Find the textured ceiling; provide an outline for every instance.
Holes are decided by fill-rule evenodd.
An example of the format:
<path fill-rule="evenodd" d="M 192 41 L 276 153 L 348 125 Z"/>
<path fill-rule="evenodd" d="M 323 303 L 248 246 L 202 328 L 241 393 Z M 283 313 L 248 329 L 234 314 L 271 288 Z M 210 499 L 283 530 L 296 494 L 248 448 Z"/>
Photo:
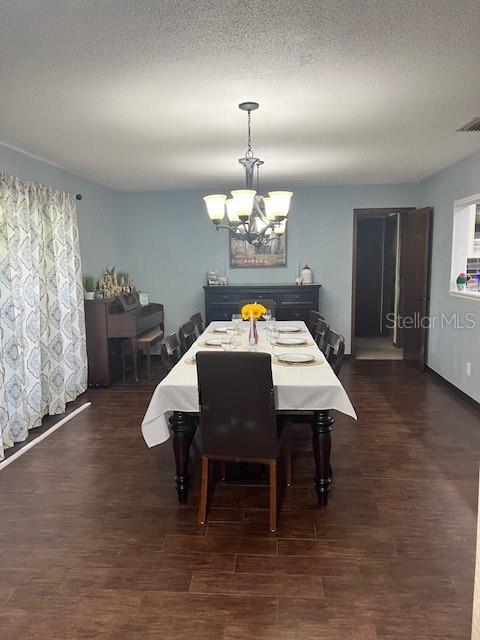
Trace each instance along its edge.
<path fill-rule="evenodd" d="M 0 0 L 0 141 L 116 189 L 211 188 L 242 185 L 242 171 L 236 160 L 245 150 L 245 115 L 236 109 L 239 101 L 256 99 L 262 106 L 254 115 L 254 150 L 265 162 L 262 181 L 272 187 L 326 184 L 351 184 L 417 181 L 480 149 L 480 133 L 454 133 L 455 129 L 480 113 L 480 1 L 461 0 L 209 0 Z"/>

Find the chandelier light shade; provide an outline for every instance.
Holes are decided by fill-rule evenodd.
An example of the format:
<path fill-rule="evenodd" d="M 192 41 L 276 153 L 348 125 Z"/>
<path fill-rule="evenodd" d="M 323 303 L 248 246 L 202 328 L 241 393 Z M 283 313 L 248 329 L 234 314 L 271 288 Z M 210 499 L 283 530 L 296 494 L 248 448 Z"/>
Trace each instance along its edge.
<path fill-rule="evenodd" d="M 290 205 L 290 201 L 293 195 L 293 192 L 285 191 L 275 191 L 273 192 L 269 192 L 270 206 L 271 215 L 273 215 L 273 219 L 282 220 L 288 216 Z"/>
<path fill-rule="evenodd" d="M 254 202 L 254 198 L 256 194 L 255 190 L 244 189 L 240 190 L 235 190 L 231 191 L 236 208 L 238 216 L 241 220 L 250 217 L 253 207 Z"/>
<path fill-rule="evenodd" d="M 225 206 L 226 196 L 221 194 L 216 194 L 214 195 L 210 195 L 203 198 L 206 204 L 208 214 L 210 218 L 213 222 L 219 222 L 224 219 L 225 211 Z"/>
<path fill-rule="evenodd" d="M 270 191 L 267 198 L 259 194 L 259 167 L 265 163 L 253 154 L 251 143 L 251 112 L 258 109 L 259 105 L 255 102 L 244 102 L 239 105 L 240 109 L 248 113 L 248 147 L 244 157 L 239 159 L 239 163 L 245 168 L 245 189 L 231 190 L 231 199 L 222 194 L 204 196 L 208 216 L 215 225 L 217 230 L 221 228 L 229 231 L 231 236 L 240 240 L 244 240 L 256 247 L 261 247 L 268 244 L 277 237 L 285 233 L 288 214 L 293 193 L 289 191 Z M 256 190 L 254 189 L 254 173 Z"/>
<path fill-rule="evenodd" d="M 267 220 L 268 220 L 272 222 L 276 219 L 273 213 L 273 208 L 272 199 L 269 197 L 264 197 L 263 199 L 263 203 Z"/>
<path fill-rule="evenodd" d="M 227 213 L 227 217 L 230 223 L 239 224 L 240 222 L 239 215 L 237 209 L 237 204 L 234 199 L 235 198 L 230 198 L 225 201 L 226 209 Z"/>

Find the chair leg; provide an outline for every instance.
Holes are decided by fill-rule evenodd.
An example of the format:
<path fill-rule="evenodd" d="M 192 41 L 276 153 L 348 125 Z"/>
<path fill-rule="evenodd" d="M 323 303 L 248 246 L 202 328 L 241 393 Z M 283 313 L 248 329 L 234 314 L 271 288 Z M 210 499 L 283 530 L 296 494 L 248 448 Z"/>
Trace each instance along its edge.
<path fill-rule="evenodd" d="M 207 457 L 202 457 L 202 467 L 201 488 L 199 504 L 199 510 L 198 519 L 200 524 L 204 525 L 206 521 L 207 509 L 208 485 L 209 465 L 209 461 Z"/>
<path fill-rule="evenodd" d="M 146 350 L 147 370 L 147 375 L 149 380 L 151 380 L 151 347 L 149 343 L 147 346 L 146 344 Z"/>
<path fill-rule="evenodd" d="M 224 481 L 226 480 L 226 462 L 224 461 L 220 461 L 220 472 L 221 480 Z"/>
<path fill-rule="evenodd" d="M 287 436 L 287 442 L 285 446 L 285 458 L 286 480 L 286 485 L 291 487 L 292 481 L 291 447 L 290 432 Z"/>
<path fill-rule="evenodd" d="M 271 532 L 275 532 L 277 528 L 277 465 L 276 461 L 269 463 L 270 489 L 270 514 L 269 523 Z"/>
<path fill-rule="evenodd" d="M 126 375 L 126 352 L 125 354 L 126 346 L 126 342 L 122 340 L 121 347 L 121 352 L 122 372 L 122 382 L 125 383 Z"/>

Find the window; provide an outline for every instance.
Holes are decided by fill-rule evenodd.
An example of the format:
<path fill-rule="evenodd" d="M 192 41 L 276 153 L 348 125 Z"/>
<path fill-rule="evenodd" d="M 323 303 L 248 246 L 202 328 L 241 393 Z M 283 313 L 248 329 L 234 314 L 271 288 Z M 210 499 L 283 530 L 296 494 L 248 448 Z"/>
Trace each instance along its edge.
<path fill-rule="evenodd" d="M 477 204 L 474 218 L 473 241 L 473 250 L 472 255 L 476 257 L 480 257 L 480 204 Z"/>
<path fill-rule="evenodd" d="M 451 272 L 450 292 L 480 297 L 480 194 L 454 202 L 454 215 Z M 466 276 L 466 283 L 464 278 L 458 278 L 462 273 Z"/>

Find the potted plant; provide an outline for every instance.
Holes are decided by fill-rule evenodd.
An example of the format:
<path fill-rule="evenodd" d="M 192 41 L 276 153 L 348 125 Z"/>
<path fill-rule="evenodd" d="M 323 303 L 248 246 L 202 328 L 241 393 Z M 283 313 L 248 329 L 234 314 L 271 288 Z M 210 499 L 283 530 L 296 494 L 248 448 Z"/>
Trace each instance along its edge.
<path fill-rule="evenodd" d="M 83 278 L 84 288 L 84 294 L 85 300 L 94 300 L 95 282 L 93 276 L 87 273 Z"/>
<path fill-rule="evenodd" d="M 462 272 L 458 276 L 456 280 L 457 290 L 459 291 L 463 291 L 465 290 L 468 279 L 468 278 L 466 274 Z"/>
<path fill-rule="evenodd" d="M 100 287 L 100 280 L 97 280 L 96 283 L 96 287 L 94 295 L 94 300 L 103 299 L 103 294 Z"/>

